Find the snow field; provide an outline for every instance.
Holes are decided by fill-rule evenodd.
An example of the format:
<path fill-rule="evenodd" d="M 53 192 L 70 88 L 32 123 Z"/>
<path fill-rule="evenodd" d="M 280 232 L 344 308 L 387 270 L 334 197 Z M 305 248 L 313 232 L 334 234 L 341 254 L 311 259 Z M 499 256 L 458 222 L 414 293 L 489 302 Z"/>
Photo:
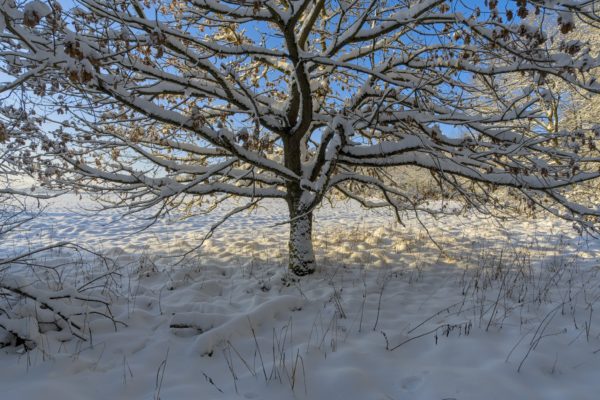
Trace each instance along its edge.
<path fill-rule="evenodd" d="M 579 236 L 564 222 L 547 219 L 498 222 L 471 214 L 434 220 L 424 216 L 429 233 L 410 217 L 402 228 L 385 214 L 367 214 L 351 203 L 316 213 L 315 246 L 320 268 L 314 276 L 297 279 L 285 271 L 287 226 L 272 226 L 281 221 L 282 206 L 275 203 L 249 216 L 237 216 L 183 261 L 168 256 L 200 239 L 218 216 L 203 216 L 171 224 L 160 223 L 141 233 L 132 234 L 131 220 L 102 215 L 87 219 L 67 211 L 52 210 L 19 236 L 13 236 L 3 244 L 3 255 L 15 251 L 26 237 L 34 245 L 58 239 L 77 240 L 99 251 L 113 263 L 106 265 L 94 255 L 57 249 L 44 255 L 44 265 L 55 265 L 61 276 L 29 266 L 13 273 L 32 283 L 39 291 L 57 284 L 77 288 L 114 267 L 116 272 L 100 286 L 84 292 L 110 301 L 112 314 L 117 323 L 100 315 L 86 316 L 87 341 L 68 339 L 51 330 L 40 336 L 38 345 L 29 352 L 19 345 L 1 349 L 0 379 L 4 398 L 102 399 L 129 399 L 424 399 L 595 399 L 600 385 L 596 377 L 600 361 L 599 316 L 594 311 L 600 293 L 597 258 L 598 241 Z M 34 314 L 24 319 L 33 322 Z"/>

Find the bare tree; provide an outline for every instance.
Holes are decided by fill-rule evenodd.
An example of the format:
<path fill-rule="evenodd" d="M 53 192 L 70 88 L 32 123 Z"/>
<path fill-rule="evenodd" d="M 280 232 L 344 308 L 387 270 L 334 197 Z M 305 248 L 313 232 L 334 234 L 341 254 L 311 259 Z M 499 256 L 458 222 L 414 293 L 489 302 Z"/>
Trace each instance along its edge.
<path fill-rule="evenodd" d="M 525 121 L 544 115 L 543 98 L 531 96 L 550 75 L 584 91 L 599 92 L 600 85 L 587 74 L 599 63 L 586 47 L 566 50 L 559 42 L 549 40 L 544 21 L 553 19 L 564 33 L 597 20 L 591 1 L 486 0 L 485 9 L 457 1 L 431 0 L 208 0 L 168 1 L 79 0 L 68 10 L 57 1 L 33 1 L 17 6 L 13 0 L 0 0 L 1 68 L 15 79 L 3 85 L 2 92 L 23 92 L 46 118 L 38 149 L 54 156 L 37 159 L 37 171 L 48 183 L 104 194 L 109 206 L 127 206 L 132 211 L 152 209 L 158 215 L 176 207 L 197 207 L 210 199 L 215 205 L 232 196 L 248 200 L 236 213 L 266 198 L 285 198 L 290 212 L 289 267 L 297 276 L 312 273 L 316 267 L 311 238 L 313 209 L 333 193 L 356 200 L 368 207 L 391 207 L 397 212 L 425 209 L 423 202 L 398 184 L 402 177 L 388 172 L 409 165 L 430 171 L 444 190 L 452 190 L 476 207 L 488 203 L 495 187 L 511 187 L 533 205 L 594 228 L 599 210 L 569 200 L 565 188 L 598 177 L 598 158 L 554 144 L 564 140 L 578 142 L 590 140 L 565 132 L 516 129 Z M 514 91 L 499 87 L 494 78 L 516 73 L 527 77 L 529 84 Z M 525 18 L 532 13 L 540 15 L 534 23 Z"/>

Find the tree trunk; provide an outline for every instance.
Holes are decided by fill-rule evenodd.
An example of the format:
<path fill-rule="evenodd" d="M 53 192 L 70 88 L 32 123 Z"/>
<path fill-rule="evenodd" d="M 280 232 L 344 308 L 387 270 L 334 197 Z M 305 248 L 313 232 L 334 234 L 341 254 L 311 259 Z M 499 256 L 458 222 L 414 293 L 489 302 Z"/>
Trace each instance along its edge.
<path fill-rule="evenodd" d="M 303 191 L 299 183 L 291 180 L 286 183 L 287 191 L 287 201 L 289 212 L 290 222 L 289 255 L 289 268 L 295 275 L 300 276 L 312 274 L 315 270 L 316 265 L 312 241 L 312 213 L 308 207 L 302 203 Z M 294 136 L 283 136 L 285 163 L 286 167 L 291 170 L 299 176 L 302 176 L 301 143 L 301 135 Z"/>
<path fill-rule="evenodd" d="M 297 213 L 290 209 L 290 227 L 289 250 L 289 268 L 295 275 L 300 276 L 311 274 L 315 271 L 316 265 L 312 241 L 312 212 L 304 213 Z"/>

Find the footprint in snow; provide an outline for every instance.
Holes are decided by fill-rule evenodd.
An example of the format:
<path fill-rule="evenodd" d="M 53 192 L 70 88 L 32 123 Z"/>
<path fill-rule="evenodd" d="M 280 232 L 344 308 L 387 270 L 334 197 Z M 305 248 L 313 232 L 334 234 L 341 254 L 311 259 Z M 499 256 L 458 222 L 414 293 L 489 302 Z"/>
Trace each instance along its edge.
<path fill-rule="evenodd" d="M 422 377 L 416 376 L 410 376 L 401 380 L 400 385 L 401 383 L 401 388 L 407 391 L 414 391 L 419 388 L 422 384 L 424 380 Z"/>

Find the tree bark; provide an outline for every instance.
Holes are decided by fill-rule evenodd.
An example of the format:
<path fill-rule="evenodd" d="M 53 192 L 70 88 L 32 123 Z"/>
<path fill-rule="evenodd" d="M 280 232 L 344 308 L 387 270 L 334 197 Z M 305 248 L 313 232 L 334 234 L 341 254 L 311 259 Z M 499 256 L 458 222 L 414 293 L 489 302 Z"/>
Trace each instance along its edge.
<path fill-rule="evenodd" d="M 289 268 L 296 276 L 302 276 L 311 274 L 315 271 L 316 263 L 313 249 L 312 236 L 312 212 L 294 215 L 290 211 L 290 227 L 289 250 Z"/>
<path fill-rule="evenodd" d="M 316 263 L 313 249 L 312 236 L 312 213 L 308 207 L 302 203 L 303 190 L 298 182 L 292 181 L 288 181 L 286 185 L 287 191 L 287 202 L 289 211 L 290 223 L 290 234 L 288 246 L 289 250 L 289 268 L 291 272 L 298 276 L 303 276 L 311 274 L 316 270 Z M 298 175 L 302 177 L 301 143 L 301 135 L 289 135 L 283 137 L 285 163 L 286 167 Z"/>

